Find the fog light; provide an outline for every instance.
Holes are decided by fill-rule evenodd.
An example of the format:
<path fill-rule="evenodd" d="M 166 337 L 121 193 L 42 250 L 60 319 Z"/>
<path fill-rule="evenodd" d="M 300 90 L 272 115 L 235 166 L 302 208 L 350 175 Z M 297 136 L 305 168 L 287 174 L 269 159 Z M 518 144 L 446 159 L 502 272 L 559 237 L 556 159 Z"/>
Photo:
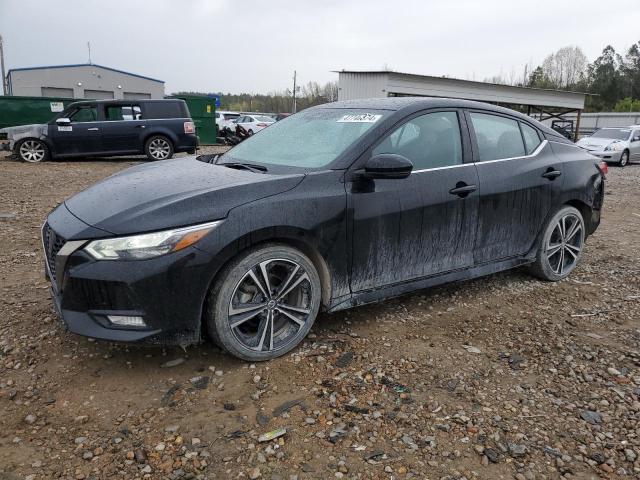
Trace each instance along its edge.
<path fill-rule="evenodd" d="M 107 317 L 112 324 L 120 326 L 133 327 L 146 327 L 146 324 L 141 316 L 136 316 L 109 315 L 108 315 Z"/>

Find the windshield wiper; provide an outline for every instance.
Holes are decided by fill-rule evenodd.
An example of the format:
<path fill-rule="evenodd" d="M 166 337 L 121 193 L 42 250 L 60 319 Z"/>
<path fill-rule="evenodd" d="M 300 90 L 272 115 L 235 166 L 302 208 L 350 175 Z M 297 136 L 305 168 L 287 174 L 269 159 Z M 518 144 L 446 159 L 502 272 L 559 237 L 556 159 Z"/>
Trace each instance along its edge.
<path fill-rule="evenodd" d="M 218 165 L 225 166 L 229 168 L 244 169 L 257 173 L 262 173 L 267 172 L 267 168 L 261 165 L 239 162 L 225 162 L 221 163 L 218 163 Z"/>

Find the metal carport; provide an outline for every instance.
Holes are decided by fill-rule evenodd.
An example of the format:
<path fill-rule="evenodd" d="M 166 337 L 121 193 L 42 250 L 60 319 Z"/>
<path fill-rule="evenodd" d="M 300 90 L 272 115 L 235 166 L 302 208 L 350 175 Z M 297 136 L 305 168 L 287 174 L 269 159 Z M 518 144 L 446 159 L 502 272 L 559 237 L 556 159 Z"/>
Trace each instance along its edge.
<path fill-rule="evenodd" d="M 580 126 L 581 113 L 584 109 L 586 93 L 505 85 L 448 78 L 387 71 L 343 71 L 336 71 L 339 75 L 338 86 L 338 99 L 343 100 L 400 96 L 422 96 L 455 98 L 479 101 L 506 106 L 518 106 L 531 115 L 542 121 L 554 118 L 562 120 L 566 120 L 563 116 L 570 113 L 576 113 L 576 121 L 574 129 L 574 139 L 576 139 Z"/>

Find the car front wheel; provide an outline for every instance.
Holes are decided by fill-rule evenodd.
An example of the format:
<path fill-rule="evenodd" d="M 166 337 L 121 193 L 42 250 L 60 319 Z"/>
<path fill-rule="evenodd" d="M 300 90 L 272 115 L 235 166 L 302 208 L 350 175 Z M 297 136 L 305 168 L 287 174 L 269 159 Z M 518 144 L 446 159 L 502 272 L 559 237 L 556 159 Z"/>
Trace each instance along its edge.
<path fill-rule="evenodd" d="M 546 225 L 539 247 L 535 263 L 531 266 L 531 270 L 534 275 L 544 280 L 553 281 L 558 281 L 567 277 L 575 267 L 580 259 L 585 239 L 585 229 L 583 217 L 579 210 L 570 206 L 562 206 Z"/>
<path fill-rule="evenodd" d="M 39 139 L 27 139 L 20 142 L 16 149 L 19 159 L 25 162 L 32 163 L 36 163 L 47 160 L 49 156 L 49 151 L 47 145 Z"/>
<path fill-rule="evenodd" d="M 629 162 L 629 153 L 628 151 L 624 151 L 622 154 L 618 165 L 621 167 L 625 167 Z"/>
<path fill-rule="evenodd" d="M 168 138 L 159 135 L 157 136 L 153 136 L 146 141 L 145 148 L 145 153 L 150 160 L 163 160 L 170 159 L 174 153 L 173 144 Z"/>
<path fill-rule="evenodd" d="M 224 270 L 210 291 L 205 319 L 209 335 L 220 346 L 233 355 L 248 361 L 263 361 L 278 357 L 288 352 L 301 342 L 310 330 L 318 313 L 321 301 L 321 288 L 318 273 L 312 262 L 300 251 L 285 245 L 268 244 L 251 250 L 231 262 Z"/>

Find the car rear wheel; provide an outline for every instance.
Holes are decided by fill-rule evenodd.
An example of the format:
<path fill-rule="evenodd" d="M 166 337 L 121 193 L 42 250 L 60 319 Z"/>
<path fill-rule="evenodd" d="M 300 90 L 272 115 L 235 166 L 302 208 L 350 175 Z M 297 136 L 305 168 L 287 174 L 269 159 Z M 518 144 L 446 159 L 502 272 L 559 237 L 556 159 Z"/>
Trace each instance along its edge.
<path fill-rule="evenodd" d="M 584 245 L 585 237 L 585 229 L 583 217 L 579 210 L 570 206 L 563 206 L 549 221 L 545 228 L 538 251 L 535 263 L 531 267 L 532 273 L 543 280 L 558 281 L 567 277 L 579 262 Z"/>
<path fill-rule="evenodd" d="M 231 262 L 225 269 L 210 291 L 205 318 L 209 335 L 220 346 L 233 355 L 248 361 L 263 361 L 278 357 L 288 352 L 302 341 L 313 325 L 321 304 L 321 288 L 318 274 L 312 262 L 298 250 L 285 245 L 268 244 L 249 251 Z"/>
<path fill-rule="evenodd" d="M 145 153 L 150 160 L 164 160 L 172 158 L 174 151 L 172 142 L 166 137 L 157 135 L 159 136 L 153 136 L 147 140 L 145 147 Z"/>
<path fill-rule="evenodd" d="M 620 160 L 618 164 L 621 167 L 625 167 L 629 162 L 629 152 L 625 150 L 622 154 Z"/>
<path fill-rule="evenodd" d="M 43 161 L 48 160 L 49 156 L 49 151 L 47 145 L 39 139 L 24 139 L 17 147 L 17 153 L 20 160 L 30 163 L 37 163 Z"/>
<path fill-rule="evenodd" d="M 248 135 L 251 136 L 254 134 L 253 130 L 249 129 L 251 130 L 248 130 Z"/>

